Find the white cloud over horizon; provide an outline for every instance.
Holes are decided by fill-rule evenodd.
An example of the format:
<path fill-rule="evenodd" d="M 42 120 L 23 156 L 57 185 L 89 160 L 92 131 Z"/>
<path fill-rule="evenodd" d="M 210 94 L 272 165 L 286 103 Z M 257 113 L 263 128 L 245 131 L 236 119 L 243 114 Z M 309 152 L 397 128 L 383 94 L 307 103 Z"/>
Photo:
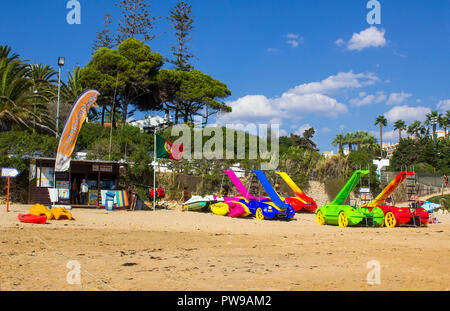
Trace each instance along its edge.
<path fill-rule="evenodd" d="M 445 111 L 450 110 L 450 99 L 445 99 L 447 100 L 440 100 L 438 104 L 437 103 L 437 108 L 443 112 L 447 112 Z"/>
<path fill-rule="evenodd" d="M 238 122 L 243 123 L 260 122 L 267 122 L 274 118 L 278 118 L 282 120 L 298 120 L 302 119 L 304 115 L 313 115 L 331 117 L 336 117 L 348 112 L 347 106 L 326 93 L 335 93 L 341 90 L 347 89 L 359 88 L 376 83 L 380 80 L 377 76 L 372 73 L 353 73 L 353 70 L 348 72 L 341 72 L 318 82 L 304 83 L 288 90 L 279 97 L 269 98 L 264 95 L 248 95 L 226 103 L 232 107 L 232 113 L 219 114 L 217 122 L 223 124 Z"/>
<path fill-rule="evenodd" d="M 388 120 L 391 124 L 398 120 L 402 120 L 406 122 L 413 122 L 416 120 L 423 122 L 426 118 L 426 114 L 430 113 L 431 109 L 427 107 L 420 106 L 416 107 L 412 107 L 405 105 L 400 106 L 396 106 L 384 114 L 384 115 Z"/>
<path fill-rule="evenodd" d="M 341 89 L 350 88 L 360 88 L 364 86 L 372 85 L 380 80 L 375 74 L 371 73 L 363 73 L 355 74 L 352 70 L 348 72 L 340 72 L 336 75 L 333 75 L 319 82 L 314 82 L 302 84 L 291 89 L 287 92 L 299 94 L 322 93 L 331 93 L 337 91 Z"/>

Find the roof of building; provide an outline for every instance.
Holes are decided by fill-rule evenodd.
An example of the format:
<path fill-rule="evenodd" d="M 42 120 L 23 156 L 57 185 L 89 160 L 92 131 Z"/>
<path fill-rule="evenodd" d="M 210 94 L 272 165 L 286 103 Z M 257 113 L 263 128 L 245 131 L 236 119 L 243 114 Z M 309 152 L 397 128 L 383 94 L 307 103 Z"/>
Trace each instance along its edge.
<path fill-rule="evenodd" d="M 71 162 L 84 163 L 95 163 L 114 164 L 119 164 L 123 165 L 128 164 L 130 163 L 123 161 L 114 161 L 96 160 L 81 160 L 71 159 Z M 56 158 L 42 157 L 35 157 L 30 159 L 35 160 L 54 161 L 56 161 Z"/>

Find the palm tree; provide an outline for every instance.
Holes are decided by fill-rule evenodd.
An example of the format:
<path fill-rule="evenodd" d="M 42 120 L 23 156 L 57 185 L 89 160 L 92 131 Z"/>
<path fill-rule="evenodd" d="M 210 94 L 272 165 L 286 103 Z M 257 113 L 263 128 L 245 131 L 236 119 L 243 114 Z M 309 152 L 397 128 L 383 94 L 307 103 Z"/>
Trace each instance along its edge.
<path fill-rule="evenodd" d="M 367 132 L 367 136 L 364 141 L 363 144 L 364 147 L 368 147 L 369 149 L 373 150 L 376 145 L 377 145 L 377 141 L 376 137 L 368 133 Z"/>
<path fill-rule="evenodd" d="M 342 133 L 338 133 L 332 142 L 334 147 L 339 146 L 338 151 L 339 149 L 339 153 L 343 154 L 343 151 L 344 137 Z"/>
<path fill-rule="evenodd" d="M 42 129 L 51 130 L 46 123 L 47 120 L 38 114 L 33 113 L 33 106 L 34 94 L 32 90 L 33 84 L 32 80 L 27 78 L 29 74 L 29 67 L 18 60 L 10 61 L 6 66 L 0 68 L 0 130 L 4 131 L 10 129 L 14 123 L 26 128 L 30 128 L 34 125 Z M 46 108 L 38 103 L 38 111 Z M 5 63 L 0 61 L 3 65 Z"/>
<path fill-rule="evenodd" d="M 420 137 L 425 136 L 425 137 L 429 137 L 429 128 L 428 128 L 423 125 L 422 125 L 418 127 L 418 131 L 420 135 Z"/>
<path fill-rule="evenodd" d="M 394 130 L 398 130 L 399 138 L 399 142 L 400 142 L 402 138 L 401 134 L 402 130 L 406 130 L 407 127 L 406 126 L 405 122 L 402 120 L 397 120 L 394 124 Z"/>
<path fill-rule="evenodd" d="M 343 143 L 344 145 L 348 145 L 349 152 L 350 154 L 353 150 L 353 145 L 356 144 L 355 134 L 353 133 L 346 133 L 343 139 L 344 142 Z"/>
<path fill-rule="evenodd" d="M 357 146 L 357 151 L 359 151 L 361 147 L 361 145 L 365 143 L 369 134 L 365 131 L 362 131 L 360 130 L 355 132 L 353 136 L 354 140 L 354 142 Z"/>
<path fill-rule="evenodd" d="M 0 131 L 9 130 L 13 124 L 28 128 L 35 127 L 52 132 L 52 129 L 48 126 L 49 122 L 48 113 L 45 113 L 46 107 L 42 102 L 36 103 L 37 99 L 33 89 L 34 81 L 30 78 L 32 74 L 32 70 L 30 66 L 20 60 L 18 54 L 11 54 L 11 49 L 6 46 L 0 46 Z M 36 114 L 34 111 L 33 107 L 36 107 Z"/>
<path fill-rule="evenodd" d="M 51 119 L 48 114 L 48 109 L 41 111 L 35 110 L 41 105 L 37 105 L 38 103 L 45 104 L 49 103 L 56 95 L 55 94 L 57 80 L 56 79 L 57 72 L 53 68 L 48 65 L 37 64 L 33 64 L 29 66 L 30 70 L 28 74 L 28 78 L 32 81 L 32 88 L 34 100 L 33 106 L 34 114 L 40 113 L 45 118 Z M 33 133 L 35 130 L 35 119 L 33 125 Z"/>
<path fill-rule="evenodd" d="M 78 66 L 76 66 L 73 71 L 68 73 L 68 82 L 67 84 L 63 83 L 61 87 L 61 91 L 63 99 L 69 103 L 74 103 L 83 92 L 84 90 L 80 82 L 80 76 L 81 68 Z"/>
<path fill-rule="evenodd" d="M 15 54 L 10 55 L 12 51 L 12 49 L 8 46 L 0 46 L 0 60 L 5 60 L 6 62 L 10 62 L 15 60 L 19 60 L 19 55 L 14 53 Z"/>
<path fill-rule="evenodd" d="M 411 135 L 414 135 L 416 140 L 419 138 L 419 129 L 421 126 L 421 122 L 417 120 L 416 119 L 407 129 L 407 133 Z"/>
<path fill-rule="evenodd" d="M 436 128 L 438 121 L 441 116 L 441 114 L 436 110 L 434 110 L 430 112 L 432 113 L 427 114 L 426 117 L 427 118 L 425 122 L 426 125 L 432 125 L 432 136 L 433 140 L 436 140 Z"/>
<path fill-rule="evenodd" d="M 70 105 L 76 102 L 80 95 L 86 90 L 81 83 L 81 68 L 78 66 L 76 66 L 73 71 L 68 73 L 68 84 L 63 83 L 61 88 L 62 90 L 62 96 L 64 101 Z M 97 117 L 97 111 L 94 109 L 90 109 L 88 113 L 89 120 Z M 105 107 L 103 105 L 102 124 L 103 126 L 104 115 L 104 111 Z M 98 107 L 96 104 L 92 107 Z"/>
<path fill-rule="evenodd" d="M 449 124 L 450 120 L 450 110 L 447 110 L 445 114 L 441 114 L 438 120 L 438 123 L 440 127 L 444 129 L 445 135 L 444 137 L 447 138 L 447 128 Z"/>
<path fill-rule="evenodd" d="M 382 135 L 383 127 L 386 127 L 387 125 L 387 120 L 383 115 L 379 115 L 381 116 L 378 116 L 375 122 L 375 126 L 379 125 L 380 127 L 380 141 L 381 155 L 383 158 L 383 152 L 382 139 Z"/>

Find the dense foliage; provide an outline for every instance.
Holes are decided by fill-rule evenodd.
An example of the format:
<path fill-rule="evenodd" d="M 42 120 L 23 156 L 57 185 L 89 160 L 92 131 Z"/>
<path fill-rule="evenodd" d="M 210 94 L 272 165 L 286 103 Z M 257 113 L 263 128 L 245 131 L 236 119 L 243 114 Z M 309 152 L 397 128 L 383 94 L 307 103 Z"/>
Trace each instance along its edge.
<path fill-rule="evenodd" d="M 429 173 L 446 174 L 450 174 L 450 140 L 444 138 L 434 141 L 428 137 L 422 137 L 418 139 L 409 138 L 401 140 L 391 160 L 391 169 L 396 170 L 400 170 L 402 166 L 415 166 L 417 170 Z"/>

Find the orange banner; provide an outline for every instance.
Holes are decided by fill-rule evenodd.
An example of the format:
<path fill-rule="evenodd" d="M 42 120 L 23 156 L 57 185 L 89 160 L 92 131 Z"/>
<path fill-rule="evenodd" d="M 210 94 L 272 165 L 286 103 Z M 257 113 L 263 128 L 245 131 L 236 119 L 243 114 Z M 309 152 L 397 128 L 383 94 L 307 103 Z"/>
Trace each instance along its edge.
<path fill-rule="evenodd" d="M 59 143 L 55 167 L 55 172 L 64 172 L 69 170 L 71 156 L 75 147 L 76 141 L 82 125 L 86 119 L 88 112 L 97 99 L 100 94 L 97 90 L 88 90 L 80 96 L 72 108 L 71 112 L 67 120 Z"/>

